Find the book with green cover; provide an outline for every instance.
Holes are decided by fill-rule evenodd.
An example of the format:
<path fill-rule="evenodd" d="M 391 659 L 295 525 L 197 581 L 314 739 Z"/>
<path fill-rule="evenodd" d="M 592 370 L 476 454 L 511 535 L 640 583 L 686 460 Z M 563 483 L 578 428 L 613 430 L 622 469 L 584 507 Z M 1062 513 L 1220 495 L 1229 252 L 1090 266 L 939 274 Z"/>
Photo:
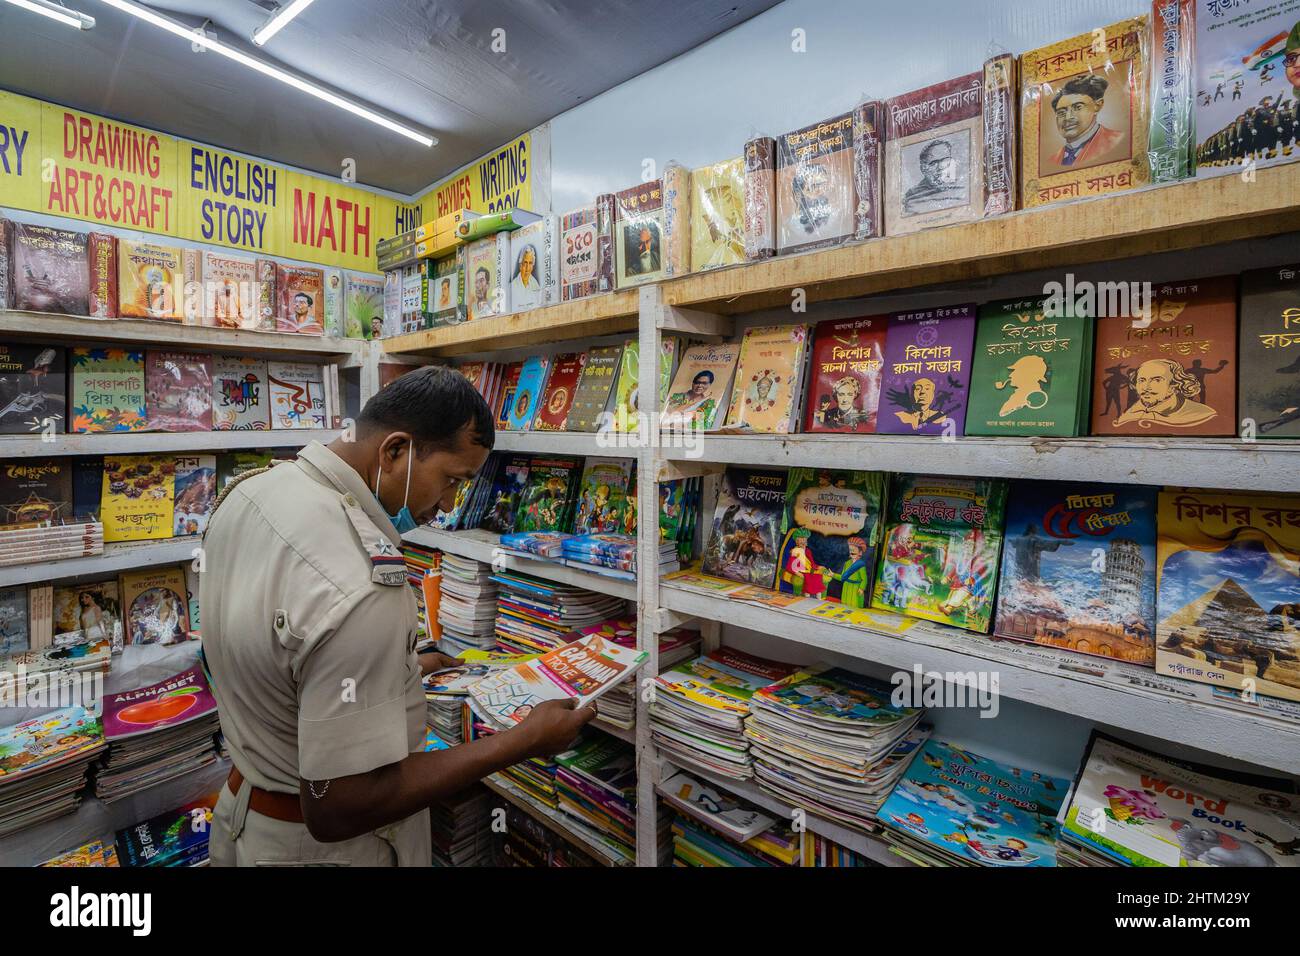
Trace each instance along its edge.
<path fill-rule="evenodd" d="M 979 308 L 965 430 L 966 435 L 1072 436 L 1087 432 L 1094 320 L 1085 316 L 1056 317 L 1045 313 L 1046 298 L 1030 298 L 987 303 Z"/>
<path fill-rule="evenodd" d="M 71 433 L 88 433 L 144 431 L 148 426 L 146 414 L 144 351 L 117 348 L 99 349 L 76 347 L 69 350 L 70 380 Z"/>
<path fill-rule="evenodd" d="M 786 530 L 780 552 L 778 581 L 781 592 L 840 602 L 859 609 L 866 607 L 880 539 L 885 477 L 884 473 L 796 467 L 790 469 L 786 493 Z"/>
<path fill-rule="evenodd" d="M 587 459 L 582 475 L 573 532 L 578 535 L 619 534 L 624 533 L 624 517 L 628 507 L 628 496 L 635 462 L 628 459 L 592 458 Z"/>
<path fill-rule="evenodd" d="M 571 527 L 577 486 L 581 476 L 581 460 L 572 458 L 546 458 L 538 457 L 531 460 L 526 484 L 520 497 L 514 524 L 514 532 L 548 531 L 553 532 L 566 531 Z"/>

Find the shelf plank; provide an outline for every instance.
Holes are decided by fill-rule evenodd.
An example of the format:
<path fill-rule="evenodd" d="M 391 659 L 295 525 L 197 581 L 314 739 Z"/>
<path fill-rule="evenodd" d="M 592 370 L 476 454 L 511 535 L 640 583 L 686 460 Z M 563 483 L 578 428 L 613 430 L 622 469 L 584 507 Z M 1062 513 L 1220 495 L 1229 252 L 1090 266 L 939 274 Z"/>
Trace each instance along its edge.
<path fill-rule="evenodd" d="M 606 866 L 629 866 L 629 862 L 603 843 L 578 830 L 582 824 L 574 820 L 562 811 L 549 807 L 534 798 L 501 774 L 494 774 L 480 781 L 490 790 L 513 804 L 555 834 Z"/>
<path fill-rule="evenodd" d="M 952 283 L 998 275 L 1106 261 L 1287 233 L 1297 230 L 1295 209 L 1300 190 L 1300 163 L 1259 170 L 1253 183 L 1232 175 L 1155 186 L 1116 195 L 1022 211 L 988 219 L 685 276 L 661 284 L 665 304 L 731 314 L 791 304 L 790 289 L 804 288 L 808 301 L 846 299 L 939 283 Z"/>
<path fill-rule="evenodd" d="M 343 433 L 339 429 L 286 429 L 261 431 L 213 431 L 209 432 L 56 434 L 51 442 L 25 435 L 0 435 L 0 458 L 171 453 L 197 453 L 255 449 L 302 448 L 315 439 L 327 444 Z"/>
<path fill-rule="evenodd" d="M 0 587 L 112 575 L 124 570 L 180 563 L 192 560 L 194 550 L 201 546 L 201 537 L 196 535 L 144 543 L 136 542 L 105 545 L 104 554 L 0 568 Z"/>
<path fill-rule="evenodd" d="M 629 447 L 629 442 L 636 442 L 636 434 L 609 433 L 513 431 L 499 430 L 495 433 L 494 450 L 515 453 L 538 453 L 550 455 L 571 455 L 625 458 L 635 458 L 640 450 L 636 447 Z"/>

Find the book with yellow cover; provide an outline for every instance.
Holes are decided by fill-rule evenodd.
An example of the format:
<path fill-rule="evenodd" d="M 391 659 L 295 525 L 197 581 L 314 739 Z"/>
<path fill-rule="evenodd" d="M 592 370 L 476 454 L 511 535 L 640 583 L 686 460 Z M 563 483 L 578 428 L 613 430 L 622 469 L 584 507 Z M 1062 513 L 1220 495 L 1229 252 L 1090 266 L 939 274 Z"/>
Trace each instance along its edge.
<path fill-rule="evenodd" d="M 183 318 L 184 290 L 184 276 L 182 254 L 180 248 L 152 243 L 142 243 L 121 239 L 118 244 L 118 316 L 124 318 L 146 318 L 180 322 Z"/>
<path fill-rule="evenodd" d="M 175 461 L 171 456 L 153 455 L 130 455 L 126 456 L 106 456 L 104 462 L 101 498 L 101 514 L 105 543 L 147 539 L 171 538 L 173 527 L 175 484 Z"/>
<path fill-rule="evenodd" d="M 796 430 L 808 342 L 809 326 L 799 325 L 750 328 L 744 334 L 724 429 L 746 432 L 786 434 Z"/>
<path fill-rule="evenodd" d="M 695 169 L 691 174 L 690 264 L 693 271 L 700 271 L 744 262 L 744 166 L 742 158 L 737 157 L 727 161 Z"/>

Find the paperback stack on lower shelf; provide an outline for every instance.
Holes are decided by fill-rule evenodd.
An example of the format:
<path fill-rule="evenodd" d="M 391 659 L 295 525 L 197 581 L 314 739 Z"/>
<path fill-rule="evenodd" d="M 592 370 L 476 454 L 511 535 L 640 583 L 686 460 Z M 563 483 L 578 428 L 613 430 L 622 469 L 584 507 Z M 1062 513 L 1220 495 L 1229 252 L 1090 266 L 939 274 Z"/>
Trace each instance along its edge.
<path fill-rule="evenodd" d="M 209 857 L 209 835 L 211 831 L 212 815 L 219 794 L 213 793 L 204 798 L 187 804 L 120 831 L 116 835 L 116 849 L 119 865 L 126 867 L 197 867 L 207 865 Z"/>
<path fill-rule="evenodd" d="M 103 524 L 99 522 L 53 525 L 38 527 L 21 527 L 0 529 L 0 567 L 49 562 L 103 554 L 104 548 Z"/>
<path fill-rule="evenodd" d="M 491 578 L 499 587 L 496 623 L 496 643 L 503 649 L 519 653 L 542 653 L 570 642 L 576 630 L 625 613 L 627 603 L 622 599 L 571 586 L 556 584 L 534 576 L 512 572 L 503 572 Z"/>
<path fill-rule="evenodd" d="M 790 827 L 758 809 L 679 770 L 655 787 L 662 799 L 676 811 L 672 822 L 673 844 L 673 866 L 680 867 L 756 866 L 761 867 L 792 865 L 799 856 L 799 837 Z"/>
<path fill-rule="evenodd" d="M 576 747 L 556 756 L 555 783 L 559 809 L 598 833 L 602 843 L 612 849 L 629 863 L 635 861 L 636 804 L 636 761 L 633 747 L 600 732 L 588 732 Z"/>
<path fill-rule="evenodd" d="M 634 727 L 637 682 L 624 682 L 610 690 L 600 701 L 598 708 L 602 721 L 628 731 Z M 658 635 L 658 662 L 660 673 L 699 653 L 700 632 L 679 628 L 675 628 Z M 634 647 L 636 640 L 636 623 L 634 619 L 620 618 L 579 630 L 583 636 L 598 632 L 624 647 Z"/>
<path fill-rule="evenodd" d="M 441 595 L 437 619 L 441 629 L 441 637 L 438 646 L 442 652 L 454 656 L 467 649 L 492 649 L 496 646 L 495 625 L 497 610 L 497 585 L 487 564 L 444 552 L 441 561 Z"/>
<path fill-rule="evenodd" d="M 0 837 L 74 811 L 80 806 L 89 765 L 105 748 L 102 720 L 81 706 L 64 708 L 0 729 Z"/>

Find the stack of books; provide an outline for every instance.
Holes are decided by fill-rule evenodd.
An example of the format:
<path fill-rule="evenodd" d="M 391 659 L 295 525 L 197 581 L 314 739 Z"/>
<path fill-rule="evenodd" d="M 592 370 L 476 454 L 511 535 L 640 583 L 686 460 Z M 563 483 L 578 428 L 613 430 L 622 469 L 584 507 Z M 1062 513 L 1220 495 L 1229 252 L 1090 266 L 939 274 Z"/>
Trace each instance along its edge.
<path fill-rule="evenodd" d="M 220 728 L 216 705 L 200 667 L 196 665 L 163 681 L 136 689 L 105 695 L 103 727 L 109 747 L 107 758 L 95 774 L 95 794 L 103 801 L 110 803 L 160 783 L 184 776 L 217 760 L 215 737 Z"/>
<path fill-rule="evenodd" d="M 402 548 L 407 570 L 407 580 L 417 599 L 418 624 L 420 632 L 436 642 L 441 636 L 437 618 L 440 606 L 441 563 L 442 552 L 404 540 Z"/>
<path fill-rule="evenodd" d="M 81 706 L 71 706 L 0 729 L 0 837 L 75 811 L 81 803 L 89 764 L 103 751 L 105 744 L 101 720 Z"/>
<path fill-rule="evenodd" d="M 556 756 L 555 784 L 559 809 L 596 833 L 601 841 L 628 862 L 635 862 L 636 802 L 636 754 L 630 745 L 600 732 L 587 732 L 575 748 Z"/>
<path fill-rule="evenodd" d="M 493 866 L 544 868 L 593 867 L 600 865 L 594 859 L 549 830 L 523 811 L 511 805 L 506 808 L 505 831 L 496 835 L 493 844 L 492 862 Z"/>
<path fill-rule="evenodd" d="M 556 765 L 554 761 L 543 758 L 530 758 L 504 769 L 501 774 L 535 800 L 552 809 L 558 808 L 558 799 L 555 782 Z"/>
<path fill-rule="evenodd" d="M 76 686 L 89 687 L 101 679 L 95 675 L 107 675 L 111 669 L 112 649 L 111 640 L 103 639 L 64 647 L 51 645 L 22 651 L 0 658 L 0 672 L 7 676 L 7 683 L 15 700 L 23 700 L 39 688 L 49 700 L 68 699 L 59 695 Z"/>
<path fill-rule="evenodd" d="M 752 776 L 751 756 L 742 725 L 750 710 L 750 700 L 754 692 L 790 675 L 796 669 L 790 665 L 749 655 L 730 648 L 719 648 L 684 665 L 661 674 L 656 679 L 656 695 L 650 709 L 653 739 L 660 750 L 671 759 L 684 761 L 730 779 L 746 779 Z"/>
<path fill-rule="evenodd" d="M 38 865 L 44 867 L 106 868 L 118 866 L 115 843 L 111 841 L 107 842 L 101 838 L 96 838 L 76 848 L 61 853 Z"/>
<path fill-rule="evenodd" d="M 622 599 L 571 586 L 561 585 L 521 573 L 503 572 L 491 578 L 499 587 L 495 628 L 496 642 L 501 649 L 523 654 L 543 653 L 574 640 L 576 630 L 627 612 L 627 603 Z"/>
<path fill-rule="evenodd" d="M 493 649 L 496 644 L 495 629 L 498 589 L 488 564 L 450 554 L 443 553 L 441 563 L 441 593 L 437 619 L 442 632 L 437 649 L 454 657 L 466 649 Z"/>
<path fill-rule="evenodd" d="M 608 534 L 591 534 L 567 538 L 562 544 L 562 564 L 573 568 L 622 580 L 635 580 L 637 569 L 637 541 L 635 536 Z M 672 540 L 661 540 L 659 547 L 659 566 L 661 574 L 679 570 L 678 543 Z"/>
<path fill-rule="evenodd" d="M 219 795 L 214 793 L 206 797 L 117 832 L 115 842 L 119 865 L 129 867 L 204 867 L 208 861 L 212 813 Z"/>
<path fill-rule="evenodd" d="M 673 865 L 679 867 L 753 866 L 762 867 L 792 865 L 799 856 L 799 837 L 791 828 L 759 809 L 684 772 L 679 771 L 656 786 L 656 792 L 677 812 L 672 825 L 673 841 Z"/>
<path fill-rule="evenodd" d="M 99 521 L 71 524 L 6 528 L 0 531 L 0 567 L 37 563 L 43 563 L 102 554 L 104 550 L 103 525 Z"/>
<path fill-rule="evenodd" d="M 820 666 L 801 669 L 780 682 L 754 692 L 745 728 L 759 786 L 786 803 L 868 832 L 878 829 L 875 815 L 921 744 L 929 737 L 929 730 L 918 725 L 924 711 L 892 705 L 889 686 L 838 668 Z"/>
<path fill-rule="evenodd" d="M 428 709 L 427 720 L 434 733 L 450 744 L 463 743 L 464 710 L 469 687 L 479 679 L 495 671 L 531 659 L 532 655 L 512 655 L 494 651 L 466 650 L 456 658 L 464 664 L 425 675 L 422 679 Z"/>
<path fill-rule="evenodd" d="M 430 806 L 434 865 L 448 867 L 487 866 L 491 848 L 490 812 L 491 808 L 490 792 L 477 784 L 471 788 L 445 800 L 435 802 Z"/>
<path fill-rule="evenodd" d="M 613 688 L 602 697 L 598 706 L 599 715 L 602 721 L 623 729 L 632 729 L 635 725 L 637 682 L 623 682 Z M 660 672 L 670 669 L 685 660 L 698 655 L 700 636 L 698 631 L 675 628 L 658 635 L 658 662 Z M 635 620 L 630 618 L 617 618 L 579 630 L 583 636 L 598 633 L 625 647 L 635 647 L 637 628 Z"/>

